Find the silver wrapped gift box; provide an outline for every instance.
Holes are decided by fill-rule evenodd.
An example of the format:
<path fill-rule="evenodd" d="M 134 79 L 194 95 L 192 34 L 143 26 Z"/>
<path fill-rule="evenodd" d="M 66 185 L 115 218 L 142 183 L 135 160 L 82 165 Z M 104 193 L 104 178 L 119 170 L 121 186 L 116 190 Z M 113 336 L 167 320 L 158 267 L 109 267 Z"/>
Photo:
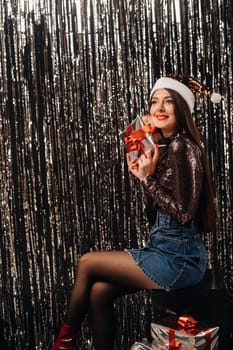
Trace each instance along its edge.
<path fill-rule="evenodd" d="M 154 148 L 155 143 L 152 136 L 156 129 L 149 124 L 145 124 L 142 118 L 138 116 L 137 118 L 132 121 L 132 123 L 127 126 L 120 134 L 120 136 L 124 143 L 126 148 L 127 152 L 129 152 L 132 158 L 134 157 L 138 157 L 145 152 L 149 150 Z"/>
<path fill-rule="evenodd" d="M 191 316 L 183 316 L 190 319 L 192 321 L 185 324 L 179 323 L 179 319 L 174 320 L 170 318 L 159 320 L 160 323 L 151 323 L 152 350 L 218 350 L 218 335 L 219 327 L 205 326 L 199 325 Z M 192 320 L 195 321 L 193 325 Z"/>

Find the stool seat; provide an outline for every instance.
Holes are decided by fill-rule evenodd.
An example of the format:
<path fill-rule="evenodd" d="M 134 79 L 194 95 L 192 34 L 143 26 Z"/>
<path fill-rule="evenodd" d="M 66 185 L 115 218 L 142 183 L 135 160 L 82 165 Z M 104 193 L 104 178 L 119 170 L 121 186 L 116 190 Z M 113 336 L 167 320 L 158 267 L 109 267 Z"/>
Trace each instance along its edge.
<path fill-rule="evenodd" d="M 183 288 L 175 291 L 169 292 L 170 293 L 176 292 L 177 293 L 182 293 L 182 291 L 188 292 L 192 291 L 205 290 L 225 290 L 226 288 L 225 286 L 223 273 L 224 272 L 211 269 L 207 269 L 204 276 L 200 282 L 196 285 L 189 287 Z M 169 293 L 167 291 L 158 289 L 154 289 L 153 292 L 158 293 Z"/>
<path fill-rule="evenodd" d="M 189 287 L 189 289 L 206 289 L 210 290 L 223 289 L 225 290 L 226 289 L 224 281 L 224 276 L 222 271 L 218 271 L 213 269 L 207 269 L 203 278 L 200 282 L 200 283 L 192 287 Z"/>
<path fill-rule="evenodd" d="M 219 350 L 225 350 L 229 347 L 230 329 L 229 321 L 230 317 L 229 312 L 229 306 L 230 304 L 228 295 L 225 287 L 223 275 L 221 271 L 212 270 L 208 269 L 205 274 L 205 275 L 200 283 L 194 286 L 173 291 L 168 292 L 160 289 L 152 290 L 151 295 L 153 314 L 153 322 L 158 322 L 160 318 L 169 313 L 179 315 L 186 314 L 190 314 L 198 320 L 214 326 L 219 326 Z"/>

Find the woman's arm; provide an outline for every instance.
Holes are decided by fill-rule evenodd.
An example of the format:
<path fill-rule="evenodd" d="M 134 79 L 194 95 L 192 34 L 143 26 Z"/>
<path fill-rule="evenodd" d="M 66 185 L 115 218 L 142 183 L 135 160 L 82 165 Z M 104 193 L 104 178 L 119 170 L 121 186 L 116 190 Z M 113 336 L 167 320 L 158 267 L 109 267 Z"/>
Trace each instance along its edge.
<path fill-rule="evenodd" d="M 142 182 L 146 195 L 152 200 L 155 207 L 163 213 L 176 217 L 180 222 L 184 224 L 194 218 L 197 210 L 202 190 L 203 176 L 203 169 L 201 161 L 201 156 L 199 148 L 190 141 L 183 142 L 177 141 L 173 141 L 169 146 L 167 159 L 165 163 L 165 169 L 162 169 L 161 173 L 154 176 L 148 175 Z"/>

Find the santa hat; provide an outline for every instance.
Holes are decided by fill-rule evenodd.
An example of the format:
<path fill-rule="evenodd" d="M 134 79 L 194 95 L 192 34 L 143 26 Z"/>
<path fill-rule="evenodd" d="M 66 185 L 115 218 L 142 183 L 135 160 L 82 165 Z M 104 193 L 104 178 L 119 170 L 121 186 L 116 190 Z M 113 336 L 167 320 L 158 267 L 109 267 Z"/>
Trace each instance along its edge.
<path fill-rule="evenodd" d="M 151 91 L 150 96 L 150 100 L 156 90 L 161 88 L 173 90 L 177 92 L 181 95 L 188 105 L 191 112 L 193 112 L 195 99 L 200 95 L 204 95 L 210 97 L 211 102 L 215 103 L 219 103 L 223 97 L 221 95 L 213 91 L 213 90 L 199 82 L 196 78 L 182 74 L 171 74 L 161 78 L 157 80 Z"/>

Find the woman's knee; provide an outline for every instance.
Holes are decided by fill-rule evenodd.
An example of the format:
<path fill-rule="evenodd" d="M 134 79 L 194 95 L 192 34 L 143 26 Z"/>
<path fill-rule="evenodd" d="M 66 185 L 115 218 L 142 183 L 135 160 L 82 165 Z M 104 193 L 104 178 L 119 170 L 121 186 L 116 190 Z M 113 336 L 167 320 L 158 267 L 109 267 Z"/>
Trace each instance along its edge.
<path fill-rule="evenodd" d="M 89 271 L 93 260 L 92 255 L 92 253 L 88 252 L 81 256 L 78 262 L 77 268 L 77 272 L 83 271 L 88 272 L 88 269 Z"/>
<path fill-rule="evenodd" d="M 109 283 L 101 281 L 96 281 L 92 286 L 90 292 L 90 305 L 94 306 L 106 304 L 113 301 L 115 297 L 115 290 L 113 286 Z"/>

